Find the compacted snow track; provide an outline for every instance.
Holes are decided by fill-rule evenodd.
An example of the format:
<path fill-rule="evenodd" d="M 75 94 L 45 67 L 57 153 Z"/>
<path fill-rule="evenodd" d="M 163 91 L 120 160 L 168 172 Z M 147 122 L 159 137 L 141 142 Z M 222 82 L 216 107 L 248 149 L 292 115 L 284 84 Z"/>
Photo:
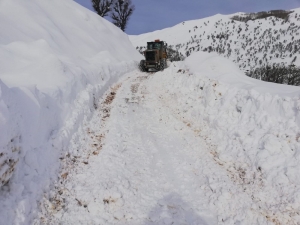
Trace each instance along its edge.
<path fill-rule="evenodd" d="M 73 138 L 72 148 L 67 156 L 63 159 L 64 167 L 61 177 L 56 189 L 51 194 L 49 203 L 45 198 L 44 213 L 41 217 L 41 222 L 56 224 L 60 222 L 64 224 L 171 224 L 175 222 L 179 224 L 216 224 L 214 217 L 205 199 L 205 193 L 201 190 L 206 187 L 209 178 L 201 174 L 206 163 L 205 170 L 209 171 L 212 161 L 208 157 L 204 157 L 206 150 L 205 143 L 191 130 L 182 121 L 178 121 L 165 107 L 159 96 L 159 93 L 154 93 L 144 84 L 153 76 L 161 76 L 161 73 L 141 73 L 136 71 L 127 75 L 127 78 L 114 86 L 104 97 L 98 108 L 98 112 L 85 128 L 85 133 Z"/>
<path fill-rule="evenodd" d="M 59 180 L 51 193 L 46 194 L 41 207 L 42 211 L 35 224 L 144 224 L 194 224 L 200 225 L 223 224 L 266 224 L 270 222 L 276 224 L 276 220 L 270 221 L 270 216 L 259 207 L 253 207 L 254 203 L 252 192 L 246 192 L 241 184 L 231 178 L 235 176 L 214 157 L 216 147 L 210 144 L 210 137 L 200 136 L 200 130 L 195 128 L 181 113 L 186 109 L 180 109 L 174 105 L 176 99 L 154 81 L 157 77 L 176 72 L 179 68 L 175 64 L 163 72 L 151 73 L 143 73 L 136 71 L 127 74 L 106 93 L 99 103 L 95 102 L 94 106 L 97 110 L 90 123 L 85 125 L 73 138 L 68 154 L 61 158 L 63 167 Z M 204 123 L 202 129 L 208 129 Z"/>

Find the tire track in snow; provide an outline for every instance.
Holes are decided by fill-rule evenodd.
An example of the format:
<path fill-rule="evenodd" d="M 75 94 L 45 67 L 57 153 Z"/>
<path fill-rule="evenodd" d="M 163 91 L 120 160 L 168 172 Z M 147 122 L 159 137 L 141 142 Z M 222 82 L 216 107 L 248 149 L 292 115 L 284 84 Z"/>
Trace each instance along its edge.
<path fill-rule="evenodd" d="M 143 109 L 141 115 L 144 116 L 140 119 L 147 122 L 143 126 L 147 127 L 147 131 L 149 131 L 146 136 L 144 142 L 148 149 L 154 149 L 154 152 L 150 155 L 152 159 L 151 161 L 152 173 L 156 180 L 163 181 L 163 184 L 159 184 L 155 190 L 161 194 L 163 200 L 158 201 L 157 209 L 152 211 L 161 210 L 163 211 L 164 207 L 171 208 L 176 212 L 185 214 L 187 210 L 180 207 L 188 204 L 183 202 L 183 198 L 182 194 L 186 192 L 186 188 L 181 184 L 184 182 L 182 168 L 178 169 L 179 164 L 175 159 L 180 153 L 184 146 L 178 146 L 169 143 L 176 143 L 176 139 L 178 139 L 178 135 L 174 134 L 173 127 L 166 127 L 166 121 L 159 116 L 161 112 L 156 115 L 152 112 L 152 109 L 159 106 L 153 104 L 152 100 L 146 97 L 144 100 Z M 149 224 L 156 224 L 158 218 L 150 213 Z M 180 219 L 180 217 L 174 221 L 180 221 L 186 223 L 188 219 L 183 214 Z M 148 93 L 150 92 L 142 88 L 146 85 L 140 84 L 141 89 L 141 94 Z M 164 194 L 161 193 L 167 193 L 174 194 L 174 196 L 164 199 Z M 200 224 L 206 224 L 203 219 L 198 218 L 194 219 Z M 187 191 L 186 195 L 191 196 L 191 191 Z M 152 102 L 153 105 L 147 105 L 147 102 Z M 198 209 L 203 208 L 202 204 Z M 177 171 L 181 171 L 181 173 L 177 174 Z M 173 198 L 177 200 L 172 201 Z M 194 207 L 195 210 L 198 207 Z M 185 168 L 186 164 L 183 165 Z M 159 138 L 156 136 L 159 135 Z M 181 202 L 179 205 L 178 202 Z"/>

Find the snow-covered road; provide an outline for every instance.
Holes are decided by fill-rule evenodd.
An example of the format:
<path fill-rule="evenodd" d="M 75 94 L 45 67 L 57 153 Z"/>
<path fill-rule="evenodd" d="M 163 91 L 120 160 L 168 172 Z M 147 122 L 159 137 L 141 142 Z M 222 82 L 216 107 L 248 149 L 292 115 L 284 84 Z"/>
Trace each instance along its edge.
<path fill-rule="evenodd" d="M 173 64 L 163 72 L 151 73 L 143 73 L 136 71 L 127 74 L 107 92 L 99 102 L 94 105 L 97 110 L 90 123 L 86 124 L 73 138 L 69 152 L 62 160 L 63 168 L 55 189 L 51 193 L 47 193 L 41 206 L 42 211 L 36 223 L 55 224 L 128 224 L 132 225 L 149 224 L 194 224 L 200 225 L 223 224 L 276 224 L 276 220 L 261 205 L 265 205 L 253 197 L 253 192 L 262 185 L 259 175 L 248 191 L 241 182 L 243 171 L 233 170 L 225 166 L 216 156 L 216 147 L 211 142 L 210 137 L 203 135 L 202 130 L 209 129 L 205 123 L 200 125 L 196 122 L 184 117 L 185 109 L 177 106 L 178 96 L 175 96 L 156 81 L 161 77 L 170 77 L 179 71 L 180 64 Z"/>
<path fill-rule="evenodd" d="M 114 224 L 141 225 L 154 224 L 261 225 L 300 225 L 300 87 L 265 82 L 247 77 L 235 63 L 213 52 L 198 51 L 207 47 L 216 39 L 208 33 L 229 31 L 229 38 L 219 38 L 221 49 L 231 54 L 231 59 L 243 64 L 266 58 L 274 62 L 281 62 L 285 56 L 285 62 L 299 65 L 299 60 L 284 54 L 278 58 L 272 56 L 269 48 L 263 48 L 268 57 L 259 52 L 242 56 L 244 50 L 255 52 L 260 46 L 248 41 L 251 35 L 272 38 L 277 31 L 270 18 L 264 21 L 248 21 L 249 28 L 233 23 L 224 16 L 218 15 L 209 18 L 211 24 L 206 24 L 207 19 L 186 22 L 169 29 L 143 35 L 134 40 L 108 21 L 70 0 L 33 1 L 1 0 L 0 16 L 1 20 L 0 27 L 4 32 L 0 39 L 0 225 L 81 224 L 109 225 Z M 134 46 L 141 46 L 157 37 L 176 47 L 194 52 L 182 62 L 172 63 L 164 72 L 142 73 L 136 70 L 138 63 L 143 57 Z M 287 51 L 291 51 L 290 40 L 298 35 L 293 23 L 297 24 L 299 9 L 295 9 L 288 20 L 278 26 L 282 39 Z M 190 40 L 190 30 L 203 40 Z M 234 34 L 235 29 L 243 29 L 240 34 Z M 247 48 L 247 42 L 256 47 Z M 233 43 L 225 45 L 231 38 Z M 256 24 L 261 23 L 258 30 Z"/>
<path fill-rule="evenodd" d="M 208 184 L 212 178 L 207 177 L 215 171 L 216 165 L 207 154 L 207 148 L 205 142 L 182 121 L 178 120 L 166 106 L 160 96 L 162 92 L 146 85 L 153 76 L 162 76 L 162 73 L 150 74 L 144 74 L 136 71 L 127 75 L 128 79 L 115 85 L 107 94 L 103 100 L 98 112 L 85 128 L 86 134 L 73 140 L 73 148 L 66 159 L 65 170 L 62 174 L 61 184 L 57 186 L 57 193 L 53 193 L 53 201 L 55 209 L 48 208 L 48 213 L 52 214 L 53 223 L 60 221 L 67 224 L 96 224 L 170 224 L 175 221 L 179 224 L 215 224 L 215 220 L 205 196 L 207 192 L 202 190 L 209 188 L 209 192 L 214 191 Z M 225 180 L 227 175 L 223 174 Z"/>

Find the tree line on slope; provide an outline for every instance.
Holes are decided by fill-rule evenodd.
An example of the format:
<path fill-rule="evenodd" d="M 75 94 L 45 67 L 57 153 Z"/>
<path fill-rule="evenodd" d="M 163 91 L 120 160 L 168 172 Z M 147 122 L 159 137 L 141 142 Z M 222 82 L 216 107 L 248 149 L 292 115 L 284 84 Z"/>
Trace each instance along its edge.
<path fill-rule="evenodd" d="M 295 66 L 294 64 L 289 65 L 287 66 L 283 64 L 275 63 L 272 65 L 265 65 L 261 67 L 246 72 L 246 75 L 253 78 L 269 82 L 291 85 L 300 86 L 300 68 Z"/>
<path fill-rule="evenodd" d="M 255 13 L 251 13 L 240 15 L 241 16 L 236 15 L 231 18 L 231 19 L 236 20 L 242 22 L 247 22 L 250 20 L 265 19 L 263 18 L 271 17 L 271 16 L 286 20 L 288 20 L 289 16 L 292 12 L 293 11 L 279 10 L 272 10 L 267 12 L 265 11 Z"/>
<path fill-rule="evenodd" d="M 93 7 L 97 14 L 102 17 L 109 16 L 111 17 L 113 23 L 123 31 L 125 31 L 126 28 L 130 17 L 135 9 L 135 7 L 132 3 L 131 0 L 91 0 L 92 2 Z"/>

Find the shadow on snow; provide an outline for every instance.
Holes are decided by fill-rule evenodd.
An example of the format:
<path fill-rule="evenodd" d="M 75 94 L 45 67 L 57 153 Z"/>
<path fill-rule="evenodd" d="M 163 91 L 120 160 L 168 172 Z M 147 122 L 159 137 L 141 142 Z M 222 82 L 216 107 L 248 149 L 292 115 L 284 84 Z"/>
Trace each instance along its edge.
<path fill-rule="evenodd" d="M 162 199 L 158 201 L 157 205 L 152 209 L 148 215 L 147 221 L 145 221 L 144 225 L 166 225 L 164 224 L 173 225 L 185 225 L 183 224 L 190 225 L 208 225 L 208 223 L 199 215 L 193 210 L 193 208 L 183 201 L 179 194 L 173 193 L 168 195 Z"/>

